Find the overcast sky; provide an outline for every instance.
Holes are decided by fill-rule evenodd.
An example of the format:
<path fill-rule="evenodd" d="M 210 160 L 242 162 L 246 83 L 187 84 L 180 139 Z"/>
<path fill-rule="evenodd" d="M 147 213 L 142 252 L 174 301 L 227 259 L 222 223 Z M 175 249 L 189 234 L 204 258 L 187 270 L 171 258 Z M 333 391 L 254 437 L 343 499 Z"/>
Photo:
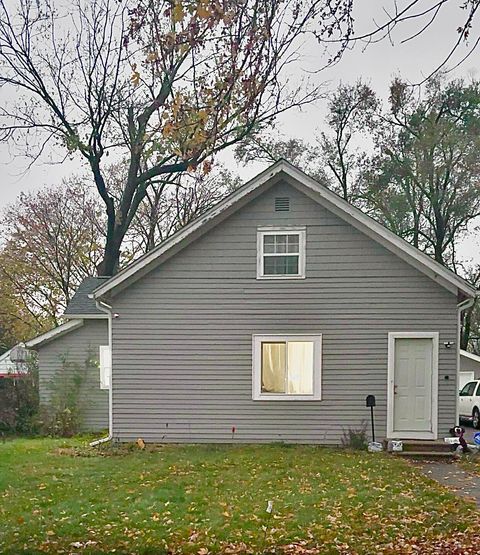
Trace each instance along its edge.
<path fill-rule="evenodd" d="M 457 37 L 456 30 L 464 21 L 465 12 L 459 8 L 461 0 L 449 0 L 446 6 L 432 26 L 418 37 L 404 44 L 400 42 L 421 27 L 419 22 L 402 25 L 393 36 L 393 44 L 386 40 L 363 49 L 360 44 L 345 53 L 341 61 L 334 67 L 322 72 L 315 77 L 319 82 L 326 82 L 331 89 L 341 81 L 352 82 L 361 77 L 383 98 L 387 97 L 389 83 L 393 77 L 399 75 L 413 83 L 418 83 L 442 62 Z M 22 191 L 33 190 L 47 184 L 59 183 L 62 178 L 82 170 L 82 163 L 78 158 L 55 165 L 50 165 L 46 159 L 26 171 L 27 161 L 19 156 L 12 146 L 0 144 L 0 163 L 2 167 L 2 176 L 0 182 L 0 208 L 11 202 Z M 312 139 L 321 128 L 326 104 L 321 102 L 306 109 L 301 113 L 291 112 L 283 115 L 279 122 L 279 127 L 286 135 Z M 357 33 L 373 27 L 373 21 L 381 22 L 384 18 L 382 7 L 391 7 L 391 0 L 356 0 L 355 16 Z M 480 248 L 479 233 L 474 231 L 472 226 L 472 234 L 462 242 L 459 252 L 462 257 L 480 264 Z M 474 53 L 452 76 L 479 76 L 479 52 Z M 322 50 L 313 44 L 303 56 L 302 67 L 307 70 L 319 66 Z M 238 173 L 246 179 L 251 177 L 259 168 L 236 167 Z M 234 166 L 231 156 L 227 154 L 222 158 Z M 407 2 L 399 0 L 397 5 L 404 6 Z M 433 0 L 425 0 L 424 5 L 431 5 Z M 451 66 L 457 61 L 452 59 Z M 477 38 L 472 36 L 472 43 Z M 459 54 L 465 54 L 463 49 Z"/>

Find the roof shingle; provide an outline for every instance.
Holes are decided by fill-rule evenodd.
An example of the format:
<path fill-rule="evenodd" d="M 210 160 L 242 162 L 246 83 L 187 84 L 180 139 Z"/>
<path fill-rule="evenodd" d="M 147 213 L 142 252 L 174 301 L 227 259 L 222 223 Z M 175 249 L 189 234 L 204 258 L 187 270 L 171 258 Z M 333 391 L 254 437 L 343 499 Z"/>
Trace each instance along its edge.
<path fill-rule="evenodd" d="M 110 278 L 106 277 L 87 277 L 79 286 L 69 303 L 64 313 L 65 316 L 90 315 L 92 316 L 97 315 L 104 315 L 104 313 L 97 308 L 95 300 L 90 298 L 89 295 L 91 293 L 104 282 Z"/>

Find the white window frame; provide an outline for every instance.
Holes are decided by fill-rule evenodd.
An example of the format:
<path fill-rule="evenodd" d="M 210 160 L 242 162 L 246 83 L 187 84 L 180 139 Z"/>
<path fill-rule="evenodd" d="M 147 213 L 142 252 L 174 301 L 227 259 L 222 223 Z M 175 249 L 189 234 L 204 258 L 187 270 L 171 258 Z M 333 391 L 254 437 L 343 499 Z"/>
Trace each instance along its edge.
<path fill-rule="evenodd" d="M 322 360 L 322 334 L 302 335 L 295 334 L 281 335 L 259 335 L 253 334 L 252 339 L 252 399 L 258 401 L 317 401 L 321 400 Z M 308 341 L 314 343 L 314 349 L 313 360 L 314 364 L 313 373 L 313 394 L 263 393 L 261 390 L 262 350 L 262 342 L 287 342 L 290 341 Z"/>
<path fill-rule="evenodd" d="M 99 348 L 99 369 L 100 385 L 100 389 L 105 390 L 110 389 L 111 385 L 112 365 L 112 359 L 111 350 L 109 345 L 100 345 Z"/>
<path fill-rule="evenodd" d="M 274 280 L 305 279 L 306 238 L 306 230 L 305 226 L 289 226 L 287 227 L 259 227 L 257 230 L 257 279 Z M 298 235 L 299 239 L 299 247 L 298 274 L 270 275 L 264 275 L 264 256 L 288 256 L 289 253 L 269 254 L 264 254 L 264 237 L 267 235 Z"/>

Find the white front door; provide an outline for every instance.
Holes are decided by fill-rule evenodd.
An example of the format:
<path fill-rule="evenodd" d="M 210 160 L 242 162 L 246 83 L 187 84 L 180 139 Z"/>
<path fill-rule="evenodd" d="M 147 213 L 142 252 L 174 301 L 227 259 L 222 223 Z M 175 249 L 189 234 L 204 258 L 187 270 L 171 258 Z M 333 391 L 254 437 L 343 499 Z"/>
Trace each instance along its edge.
<path fill-rule="evenodd" d="M 431 439 L 436 437 L 436 407 L 438 338 L 431 334 L 398 334 L 390 334 L 389 357 L 389 418 L 389 436 L 407 439 Z"/>

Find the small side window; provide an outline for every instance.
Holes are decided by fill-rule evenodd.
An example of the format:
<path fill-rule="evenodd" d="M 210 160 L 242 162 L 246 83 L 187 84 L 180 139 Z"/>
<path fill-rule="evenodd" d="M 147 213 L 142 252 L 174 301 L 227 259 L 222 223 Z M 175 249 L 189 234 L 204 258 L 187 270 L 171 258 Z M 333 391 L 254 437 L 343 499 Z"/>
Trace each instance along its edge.
<path fill-rule="evenodd" d="M 111 350 L 109 346 L 99 346 L 100 372 L 100 389 L 109 389 L 111 385 L 111 377 L 112 363 Z"/>

